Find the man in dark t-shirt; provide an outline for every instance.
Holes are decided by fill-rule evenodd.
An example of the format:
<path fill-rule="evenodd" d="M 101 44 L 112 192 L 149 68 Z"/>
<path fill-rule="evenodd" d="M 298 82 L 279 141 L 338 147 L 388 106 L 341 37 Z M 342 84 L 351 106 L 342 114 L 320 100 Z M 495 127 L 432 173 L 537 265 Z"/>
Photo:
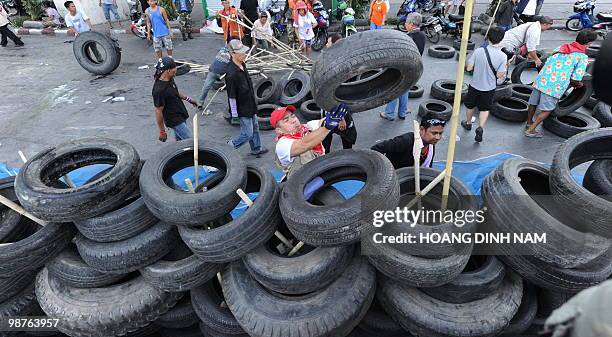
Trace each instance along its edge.
<path fill-rule="evenodd" d="M 192 133 L 185 121 L 190 117 L 182 101 L 184 100 L 197 107 L 197 103 L 191 97 L 183 95 L 179 92 L 174 80 L 176 73 L 176 65 L 173 59 L 169 57 L 163 57 L 158 62 L 156 66 L 155 81 L 152 92 L 156 116 L 156 122 L 160 131 L 159 140 L 163 142 L 167 140 L 166 126 L 172 129 L 175 135 L 177 141 L 185 139 L 192 138 Z"/>
<path fill-rule="evenodd" d="M 258 20 L 259 16 L 258 11 L 258 7 L 259 5 L 257 0 L 241 0 L 240 4 L 240 8 L 242 15 L 250 20 L 254 24 L 256 20 Z M 244 40 L 247 44 L 251 43 L 252 38 L 251 34 L 252 34 L 251 30 L 245 28 L 245 35 L 249 37 Z"/>

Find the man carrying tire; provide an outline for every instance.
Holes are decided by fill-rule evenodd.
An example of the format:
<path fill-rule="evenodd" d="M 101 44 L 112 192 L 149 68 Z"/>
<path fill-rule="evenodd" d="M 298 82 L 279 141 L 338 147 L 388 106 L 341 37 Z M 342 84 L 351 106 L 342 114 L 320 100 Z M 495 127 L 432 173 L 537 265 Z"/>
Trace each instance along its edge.
<path fill-rule="evenodd" d="M 466 97 L 463 101 L 468 110 L 466 112 L 466 120 L 461 122 L 461 126 L 466 130 L 470 131 L 472 127 L 471 122 L 475 109 L 478 108 L 479 112 L 479 125 L 475 132 L 475 142 L 481 142 L 483 138 L 483 129 L 488 118 L 490 109 L 494 102 L 495 95 L 498 79 L 503 80 L 506 78 L 506 64 L 507 58 L 497 45 L 503 39 L 504 33 L 503 29 L 498 27 L 492 27 L 488 33 L 487 39 L 489 44 L 475 50 L 466 65 L 466 71 L 473 71 L 473 78 L 470 83 Z"/>
<path fill-rule="evenodd" d="M 228 101 L 232 118 L 238 117 L 240 121 L 240 133 L 238 137 L 229 140 L 228 144 L 234 148 L 238 148 L 248 141 L 251 149 L 251 154 L 258 158 L 269 151 L 266 148 L 262 147 L 259 132 L 259 126 L 257 112 L 258 111 L 252 82 L 245 64 L 246 57 L 249 50 L 240 40 L 235 39 L 230 41 L 227 45 L 230 55 L 231 62 L 227 64 L 225 81 L 227 86 Z"/>
<path fill-rule="evenodd" d="M 597 34 L 591 30 L 586 29 L 579 32 L 575 42 L 562 45 L 554 51 L 553 55 L 548 58 L 544 66 L 540 71 L 534 82 L 534 89 L 529 99 L 528 116 L 526 127 L 524 135 L 530 138 L 541 138 L 543 134 L 535 131 L 539 124 L 549 117 L 551 113 L 556 107 L 558 102 L 568 88 L 568 87 L 581 88 L 583 85 L 582 79 L 587 70 L 588 62 L 588 57 L 585 53 L 588 46 L 597 39 Z M 540 113 L 534 121 L 536 109 L 540 110 Z"/>
<path fill-rule="evenodd" d="M 391 161 L 395 169 L 406 167 L 412 167 L 415 165 L 413 153 L 414 141 L 414 132 L 409 132 L 393 138 L 379 142 L 370 148 L 373 150 L 382 153 Z M 428 113 L 420 120 L 420 135 L 423 145 L 421 151 L 419 163 L 421 167 L 431 167 L 435 153 L 435 145 L 442 137 L 446 121 L 438 118 L 432 113 Z"/>
<path fill-rule="evenodd" d="M 333 111 L 326 114 L 324 119 L 311 121 L 306 124 L 300 124 L 299 119 L 295 115 L 296 108 L 291 105 L 279 108 L 273 111 L 270 118 L 270 124 L 275 129 L 278 134 L 276 138 L 276 149 L 277 161 L 285 173 L 289 177 L 302 166 L 316 158 L 325 154 L 325 150 L 322 144 L 322 142 L 340 123 L 349 111 L 347 105 L 341 104 Z"/>
<path fill-rule="evenodd" d="M 163 142 L 167 140 L 166 126 L 172 129 L 175 135 L 176 141 L 192 138 L 192 133 L 185 121 L 190 117 L 182 101 L 183 99 L 196 107 L 197 103 L 191 97 L 184 95 L 179 92 L 174 80 L 176 73 L 176 64 L 171 57 L 162 57 L 156 65 L 155 82 L 152 92 L 154 102 L 156 118 L 156 122 L 159 129 L 159 140 Z"/>
<path fill-rule="evenodd" d="M 536 48 L 540 43 L 541 32 L 548 30 L 552 27 L 553 21 L 550 17 L 545 16 L 538 19 L 539 21 L 522 24 L 505 32 L 504 38 L 500 43 L 502 50 L 508 57 L 509 63 L 517 54 L 526 55 L 527 59 L 535 61 L 537 67 L 540 67 L 542 63 L 536 52 Z"/>

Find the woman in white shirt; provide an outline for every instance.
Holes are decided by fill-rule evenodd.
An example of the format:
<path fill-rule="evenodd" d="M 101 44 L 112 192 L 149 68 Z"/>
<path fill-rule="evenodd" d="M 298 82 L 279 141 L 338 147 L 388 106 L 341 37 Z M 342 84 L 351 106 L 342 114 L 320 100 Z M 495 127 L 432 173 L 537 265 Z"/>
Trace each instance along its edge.
<path fill-rule="evenodd" d="M 268 39 L 273 35 L 272 28 L 271 28 L 269 15 L 267 11 L 262 11 L 259 16 L 259 19 L 254 22 L 253 27 L 253 32 L 252 36 L 253 41 L 253 45 L 257 45 L 258 48 L 267 50 L 269 46 L 268 45 Z"/>
<path fill-rule="evenodd" d="M 299 38 L 301 46 L 307 55 L 310 53 L 312 41 L 315 37 L 313 29 L 317 26 L 317 22 L 313 14 L 309 12 L 306 5 L 303 1 L 299 1 L 297 5 L 297 20 L 295 20 L 293 25 L 295 29 L 296 34 Z"/>
<path fill-rule="evenodd" d="M 51 3 L 49 1 L 45 1 L 42 3 L 46 17 L 43 18 L 43 25 L 45 28 L 52 27 L 57 27 L 61 25 L 62 24 L 60 15 L 56 9 L 52 7 Z"/>

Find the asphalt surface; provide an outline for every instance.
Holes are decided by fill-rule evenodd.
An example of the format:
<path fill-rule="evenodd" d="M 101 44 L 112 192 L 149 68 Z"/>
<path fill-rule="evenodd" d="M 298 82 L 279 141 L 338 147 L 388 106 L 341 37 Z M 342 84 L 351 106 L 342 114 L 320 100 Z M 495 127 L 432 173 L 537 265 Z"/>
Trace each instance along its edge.
<path fill-rule="evenodd" d="M 64 37 L 24 36 L 25 48 L 10 47 L 0 49 L 1 96 L 0 105 L 0 162 L 6 162 L 11 166 L 20 166 L 19 149 L 29 158 L 45 147 L 83 137 L 106 137 L 122 139 L 133 144 L 145 159 L 164 145 L 157 140 L 158 132 L 155 122 L 151 94 L 154 57 L 153 49 L 144 41 L 129 35 L 121 35 L 118 39 L 123 51 L 121 66 L 109 76 L 93 76 L 80 67 L 73 56 L 72 45 L 64 42 L 71 38 Z M 460 138 L 456 150 L 456 160 L 470 160 L 502 152 L 509 152 L 544 162 L 549 162 L 562 139 L 544 131 L 544 139 L 527 139 L 522 134 L 523 125 L 506 122 L 491 117 L 484 133 L 484 143 L 473 142 L 474 132 L 469 133 L 460 128 L 458 134 Z M 358 129 L 357 148 L 368 148 L 379 140 L 390 138 L 412 129 L 411 118 L 390 122 L 379 118 L 378 114 L 384 107 L 356 114 L 354 119 Z M 200 118 L 200 137 L 207 141 L 225 141 L 230 137 L 239 133 L 239 128 L 228 124 L 221 116 L 227 108 L 226 94 L 221 92 L 210 107 L 214 114 Z M 222 44 L 222 39 L 215 35 L 204 35 L 187 42 L 175 40 L 175 57 L 208 65 Z M 411 100 L 409 106 L 415 118 L 420 100 L 429 98 L 429 89 L 433 81 L 444 78 L 455 78 L 457 62 L 453 59 L 435 59 L 425 55 L 423 59 L 425 71 L 418 83 L 425 87 L 424 98 Z M 194 73 L 177 78 L 176 82 L 181 92 L 198 97 L 204 77 Z M 547 31 L 542 37 L 541 48 L 553 48 L 574 39 L 575 34 L 563 31 Z M 249 149 L 247 144 L 238 150 L 248 159 L 268 168 L 274 168 L 273 150 L 258 160 L 248 155 Z M 274 131 L 261 131 L 263 144 L 270 149 L 274 148 Z M 438 147 L 436 160 L 445 160 L 448 141 L 448 132 Z M 101 103 L 109 96 L 125 97 L 125 102 Z M 333 149 L 341 148 L 340 139 L 334 138 Z M 452 45 L 452 39 L 442 39 L 441 43 Z M 483 37 L 475 34 L 475 41 L 479 44 Z M 149 69 L 137 69 L 144 65 L 150 65 Z M 196 111 L 189 107 L 191 114 Z"/>

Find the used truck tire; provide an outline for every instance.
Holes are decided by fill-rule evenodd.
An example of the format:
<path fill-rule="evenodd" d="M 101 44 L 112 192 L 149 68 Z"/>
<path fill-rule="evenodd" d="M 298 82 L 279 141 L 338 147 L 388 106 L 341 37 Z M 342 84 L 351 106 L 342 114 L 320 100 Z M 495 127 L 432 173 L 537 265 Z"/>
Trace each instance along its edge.
<path fill-rule="evenodd" d="M 411 98 L 418 98 L 423 96 L 424 92 L 424 87 L 418 84 L 414 84 L 408 91 L 408 97 Z"/>
<path fill-rule="evenodd" d="M 270 117 L 272 113 L 275 109 L 279 108 L 281 106 L 274 104 L 261 104 L 257 106 L 257 113 L 259 128 L 261 130 L 274 130 L 270 123 Z"/>
<path fill-rule="evenodd" d="M 302 116 L 308 121 L 314 120 L 322 118 L 321 109 L 317 104 L 314 99 L 309 99 L 311 100 L 304 101 L 300 106 L 299 110 Z"/>
<path fill-rule="evenodd" d="M 583 181 L 583 186 L 592 193 L 612 202 L 612 159 L 607 160 L 596 160 L 590 165 L 585 174 Z"/>
<path fill-rule="evenodd" d="M 286 337 L 343 336 L 347 336 L 364 316 L 374 297 L 376 273 L 363 257 L 357 256 L 352 261 L 343 274 L 326 288 L 304 296 L 292 297 L 269 292 L 254 279 L 250 275 L 245 267 L 239 262 L 232 263 L 223 273 L 223 290 L 227 304 L 247 333 L 252 336 L 267 337 L 281 336 Z"/>
<path fill-rule="evenodd" d="M 552 115 L 558 117 L 562 116 L 566 116 L 574 112 L 581 107 L 585 105 L 586 102 L 593 94 L 592 78 L 590 72 L 592 72 L 592 66 L 590 66 L 584 76 L 582 81 L 584 85 L 580 88 L 573 88 L 569 95 L 566 91 L 558 102 L 557 106 L 555 110 L 553 110 Z"/>
<path fill-rule="evenodd" d="M 589 263 L 601 256 L 606 255 L 611 246 L 609 240 L 596 235 L 579 232 L 557 219 L 557 210 L 552 202 L 551 191 L 549 187 L 549 170 L 543 165 L 527 159 L 512 158 L 505 161 L 486 177 L 482 185 L 481 194 L 488 210 L 487 223 L 494 232 L 505 233 L 546 233 L 546 243 L 500 244 L 494 246 L 500 250 L 500 255 L 524 255 L 536 258 L 548 264 L 561 268 L 577 268 Z"/>
<path fill-rule="evenodd" d="M 31 213 L 43 220 L 62 222 L 70 222 L 98 216 L 114 209 L 123 203 L 125 197 L 135 190 L 140 170 L 140 157 L 133 146 L 123 141 L 103 138 L 85 138 L 58 145 L 53 148 L 48 148 L 40 152 L 26 162 L 20 171 L 15 183 L 15 191 L 22 206 Z M 113 164 L 113 168 L 105 175 L 95 181 L 73 188 L 67 188 L 58 180 L 71 171 L 94 163 L 99 164 Z"/>
<path fill-rule="evenodd" d="M 503 98 L 495 102 L 491 108 L 491 114 L 496 117 L 500 119 L 512 122 L 526 122 L 528 115 L 528 106 L 527 102 L 515 97 L 511 97 L 509 98 Z"/>
<path fill-rule="evenodd" d="M 256 99 L 257 104 L 259 105 L 268 103 L 272 104 L 276 104 L 280 98 L 281 92 L 281 88 L 279 84 L 275 78 L 268 76 L 268 78 L 263 78 L 263 77 L 254 84 L 254 91 Z"/>
<path fill-rule="evenodd" d="M 75 39 L 73 45 L 73 53 L 79 65 L 89 72 L 96 75 L 106 75 L 111 73 L 119 66 L 121 59 L 121 49 L 118 44 L 117 40 L 109 36 L 93 31 L 88 31 L 78 35 Z"/>
<path fill-rule="evenodd" d="M 190 296 L 184 296 L 175 306 L 165 313 L 160 316 L 154 323 L 160 326 L 167 328 L 172 328 L 176 329 L 189 327 L 199 322 L 199 319 L 195 313 L 194 309 L 193 309 Z"/>
<path fill-rule="evenodd" d="M 521 84 L 512 84 L 511 87 L 512 93 L 512 97 L 514 97 L 522 100 L 526 102 L 528 102 L 532 92 L 534 90 L 533 86 L 529 85 Z"/>
<path fill-rule="evenodd" d="M 376 299 L 375 299 L 364 317 L 357 327 L 372 336 L 382 336 L 386 337 L 394 336 L 398 337 L 405 336 L 407 332 L 385 312 Z"/>
<path fill-rule="evenodd" d="M 603 127 L 612 127 L 612 111 L 611 106 L 605 103 L 601 102 L 597 104 L 593 110 L 593 117 L 600 122 L 602 128 Z"/>
<path fill-rule="evenodd" d="M 455 80 L 450 80 L 443 79 L 437 80 L 432 84 L 430 91 L 430 95 L 434 98 L 451 103 L 454 101 L 454 93 L 456 84 Z M 461 99 L 463 100 L 467 94 L 468 88 L 467 84 L 463 83 L 461 90 Z"/>
<path fill-rule="evenodd" d="M 457 52 L 460 50 L 461 44 L 461 39 L 457 39 L 453 41 L 453 47 Z M 467 49 L 468 51 L 473 50 L 474 50 L 475 46 L 475 44 L 473 41 L 469 40 L 468 39 Z"/>
<path fill-rule="evenodd" d="M 160 222 L 147 230 L 136 236 L 126 240 L 108 243 L 99 243 L 88 239 L 81 235 L 77 236 L 76 244 L 80 255 L 87 264 L 98 271 L 113 274 L 124 274 L 137 270 L 153 263 L 160 259 L 175 247 L 178 241 L 178 237 L 175 227 Z"/>
<path fill-rule="evenodd" d="M 393 30 L 382 30 L 380 31 L 365 31 L 343 39 L 330 48 L 322 52 L 311 71 L 312 80 L 311 85 L 312 94 L 318 105 L 326 111 L 332 111 L 335 106 L 345 102 L 353 113 L 363 111 L 382 106 L 403 94 L 416 83 L 421 76 L 423 71 L 421 56 L 413 40 L 403 33 Z M 373 74 L 363 79 L 361 75 L 369 72 Z M 362 79 L 354 81 L 348 81 L 357 77 Z"/>
<path fill-rule="evenodd" d="M 509 325 L 505 328 L 500 336 L 510 337 L 515 336 L 523 336 L 523 334 L 532 324 L 536 316 L 538 309 L 538 302 L 535 287 L 527 282 L 523 282 L 523 294 L 520 306 L 517 312 L 511 320 Z"/>
<path fill-rule="evenodd" d="M 428 51 L 428 55 L 434 58 L 445 59 L 449 59 L 453 57 L 454 56 L 456 52 L 454 48 L 450 46 L 444 45 L 434 45 L 429 47 Z"/>
<path fill-rule="evenodd" d="M 559 147 L 553 159 L 550 174 L 550 187 L 560 210 L 564 213 L 567 219 L 567 224 L 585 232 L 589 232 L 612 239 L 612 201 L 601 198 L 593 194 L 581 186 L 571 175 L 570 170 L 576 166 L 587 161 L 598 159 L 612 159 L 612 128 L 605 128 L 581 133 L 567 140 Z M 584 219 L 590 219 L 586 223 Z"/>
<path fill-rule="evenodd" d="M 63 285 L 55 278 L 49 275 L 47 269 L 43 269 L 38 275 L 36 283 L 36 297 L 43 311 L 51 318 L 59 319 L 58 329 L 62 332 L 74 337 L 101 337 L 126 334 L 127 332 L 136 330 L 149 324 L 170 309 L 180 298 L 183 294 L 164 292 L 149 285 L 140 277 L 130 279 L 118 284 L 101 288 L 77 289 Z M 117 303 L 124 303 L 124 305 L 117 305 Z M 92 306 L 91 302 L 97 304 Z"/>
<path fill-rule="evenodd" d="M 537 71 L 535 61 L 530 60 L 526 60 L 515 66 L 511 74 L 511 81 L 512 83 L 529 85 L 533 85 L 533 80 L 529 79 L 522 78 L 523 73 L 527 71 L 533 71 L 533 70 Z M 542 62 L 546 62 L 543 59 Z"/>
<path fill-rule="evenodd" d="M 245 333 L 243 329 L 234 316 L 233 312 L 223 302 L 227 303 L 227 299 L 224 298 L 224 294 L 216 277 L 207 283 L 191 290 L 191 297 L 192 305 L 196 314 L 205 325 L 221 335 L 225 334 L 232 335 L 239 335 Z"/>
<path fill-rule="evenodd" d="M 311 76 L 307 73 L 299 71 L 289 73 L 281 79 L 280 86 L 280 105 L 292 105 L 299 106 L 303 101 L 307 100 L 311 89 Z"/>
<path fill-rule="evenodd" d="M 28 271 L 15 276 L 11 277 L 0 278 L 0 303 L 3 303 L 20 293 L 34 282 L 36 275 L 36 271 Z"/>
<path fill-rule="evenodd" d="M 599 102 L 599 101 L 593 94 L 592 96 L 588 98 L 584 105 L 587 108 L 591 110 L 593 110 L 597 105 Z"/>
<path fill-rule="evenodd" d="M 383 155 L 373 150 L 360 150 L 337 151 L 311 161 L 293 174 L 282 190 L 279 204 L 282 215 L 290 231 L 299 239 L 312 246 L 331 246 L 352 244 L 359 241 L 363 230 L 372 225 L 373 212 L 395 208 L 399 200 L 399 186 L 392 163 Z M 323 176 L 327 173 L 336 169 L 345 167 L 351 167 L 365 175 L 366 179 L 364 187 L 353 197 L 337 205 L 329 206 L 317 206 L 304 199 L 303 191 L 305 185 L 316 177 Z M 337 181 L 344 180 L 341 176 Z"/>
<path fill-rule="evenodd" d="M 452 105 L 444 101 L 439 100 L 435 99 L 424 100 L 421 104 L 420 102 L 418 113 L 418 117 L 423 118 L 426 114 L 432 113 L 438 118 L 446 121 L 450 120 L 452 113 Z"/>
<path fill-rule="evenodd" d="M 599 129 L 601 126 L 598 120 L 589 115 L 578 112 L 575 112 L 565 116 L 550 116 L 544 120 L 543 125 L 545 129 L 562 138 L 569 138 L 579 133 L 595 129 Z"/>
<path fill-rule="evenodd" d="M 7 320 L 7 319 L 19 316 L 26 316 L 34 312 L 38 306 L 37 299 L 35 292 L 34 284 L 32 282 L 18 293 L 0 304 L 0 319 Z"/>
<path fill-rule="evenodd" d="M 179 232 L 186 245 L 199 257 L 205 261 L 215 263 L 221 263 L 233 261 L 241 258 L 267 241 L 274 233 L 281 220 L 278 202 L 280 190 L 273 176 L 264 169 L 253 165 L 247 165 L 247 183 L 244 193 L 255 192 L 259 193 L 253 204 L 238 218 L 218 227 L 210 229 L 202 229 L 194 227 L 179 227 Z"/>
<path fill-rule="evenodd" d="M 510 84 L 504 84 L 500 86 L 498 86 L 495 90 L 494 97 L 494 101 L 497 101 L 504 98 L 508 98 L 512 97 L 512 85 Z"/>
<path fill-rule="evenodd" d="M 76 247 L 71 244 L 47 264 L 47 268 L 50 275 L 58 279 L 61 283 L 74 288 L 95 288 L 107 286 L 125 277 L 125 274 L 111 274 L 99 272 L 86 264 L 78 253 Z"/>
<path fill-rule="evenodd" d="M 445 303 L 430 297 L 418 289 L 403 285 L 383 276 L 377 291 L 377 296 L 386 312 L 405 329 L 414 335 L 421 336 L 494 336 L 502 331 L 518 310 L 523 293 L 523 283 L 520 277 L 512 272 L 505 277 L 503 284 L 498 289 L 482 299 L 462 304 Z"/>
<path fill-rule="evenodd" d="M 197 226 L 215 220 L 229 213 L 238 203 L 240 199 L 236 192 L 238 188 L 244 189 L 246 182 L 246 165 L 238 152 L 232 149 L 226 144 L 200 141 L 199 148 L 200 165 L 212 166 L 226 173 L 224 179 L 219 183 L 205 192 L 195 193 L 190 193 L 172 188 L 172 174 L 183 168 L 193 165 L 193 140 L 185 140 L 166 145 L 144 163 L 140 178 L 140 188 L 141 194 L 148 209 L 159 219 L 167 223 L 182 226 Z"/>

